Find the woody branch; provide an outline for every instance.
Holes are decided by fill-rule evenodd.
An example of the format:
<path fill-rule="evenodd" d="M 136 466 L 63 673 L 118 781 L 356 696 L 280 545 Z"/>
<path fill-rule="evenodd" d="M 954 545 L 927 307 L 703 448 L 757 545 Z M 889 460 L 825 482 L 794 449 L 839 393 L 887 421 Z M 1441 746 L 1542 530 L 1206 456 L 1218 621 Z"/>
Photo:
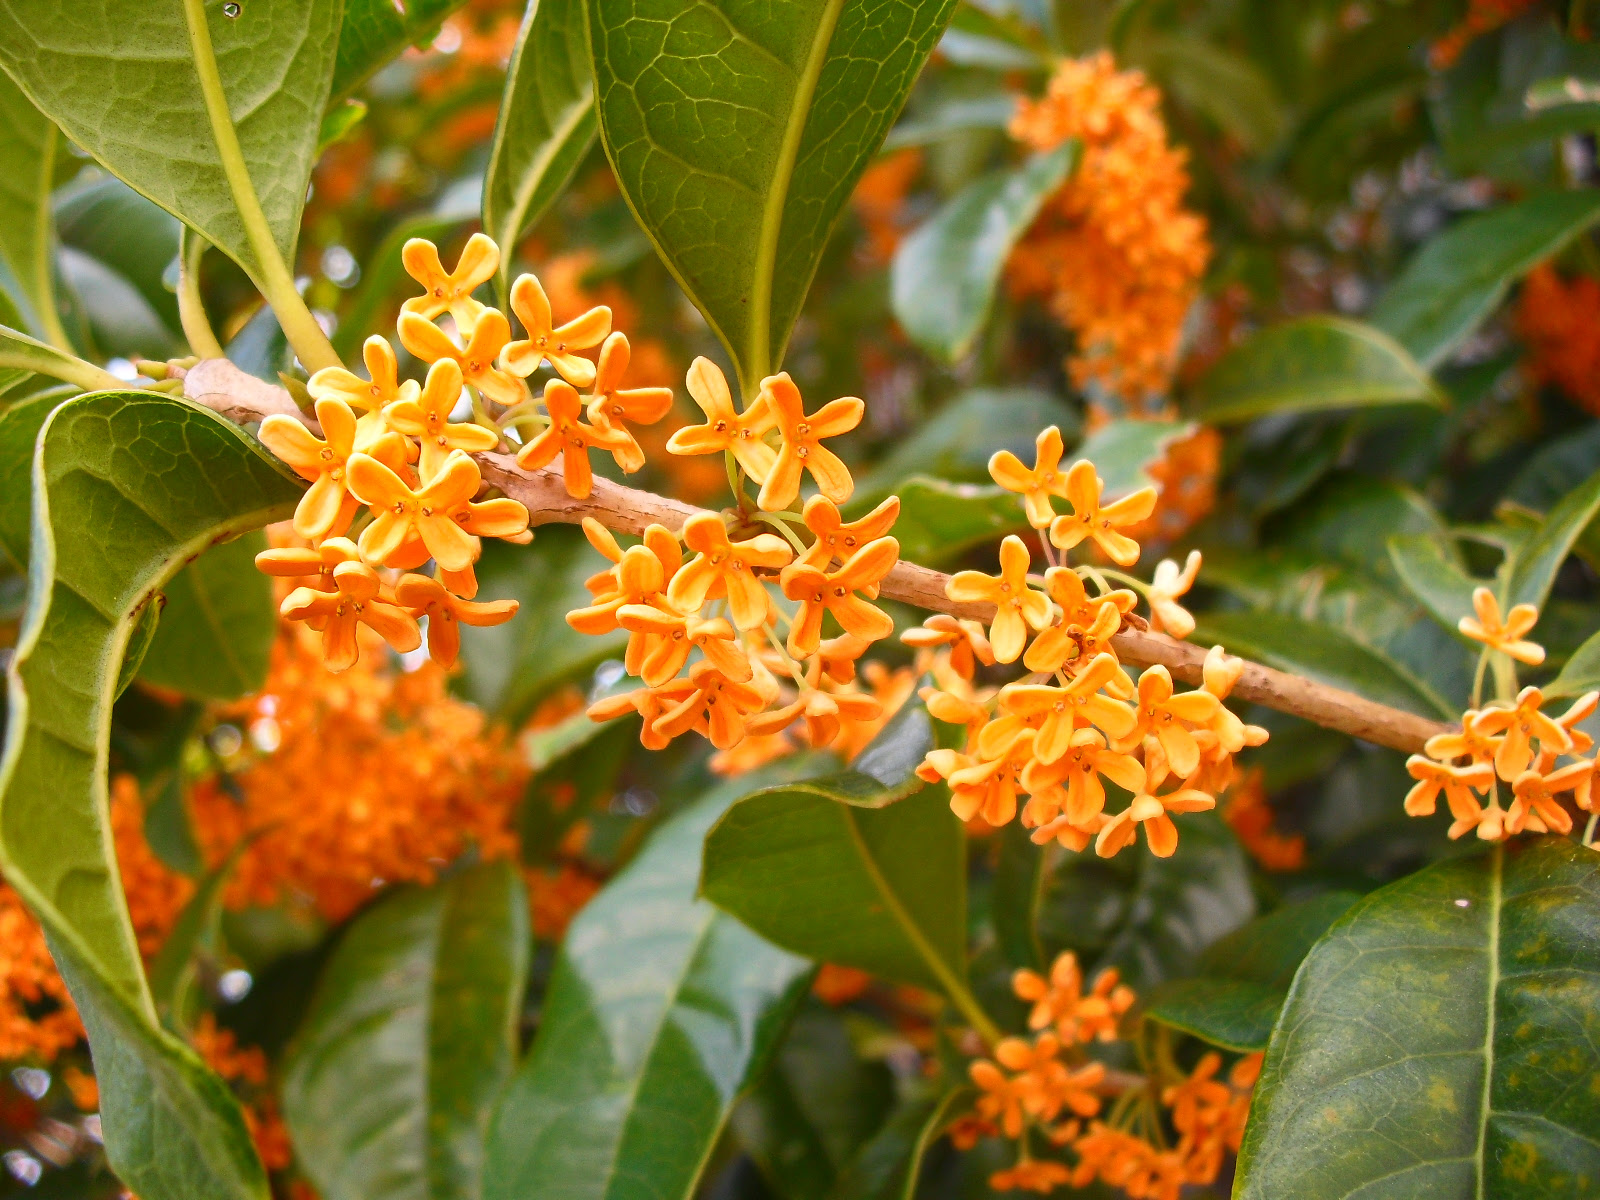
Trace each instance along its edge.
<path fill-rule="evenodd" d="M 568 496 L 558 467 L 529 471 L 519 468 L 510 454 L 489 452 L 476 455 L 484 481 L 527 506 L 531 524 L 575 523 L 592 516 L 614 531 L 640 535 L 652 522 L 677 530 L 700 509 L 684 502 L 597 478 L 587 499 Z M 1247 662 L 1232 695 L 1376 744 L 1407 752 L 1419 752 L 1428 738 L 1449 728 L 1445 724 L 1303 677 Z M 184 376 L 185 396 L 239 424 L 253 423 L 272 413 L 288 414 L 313 424 L 301 413 L 285 390 L 246 374 L 225 359 L 208 359 L 197 364 Z M 1199 685 L 1206 648 L 1155 633 L 1125 628 L 1113 641 L 1121 661 L 1139 666 L 1164 665 L 1176 679 Z M 946 574 L 902 560 L 883 581 L 881 595 L 927 610 L 983 620 L 993 615 L 990 606 L 956 603 L 945 595 Z"/>

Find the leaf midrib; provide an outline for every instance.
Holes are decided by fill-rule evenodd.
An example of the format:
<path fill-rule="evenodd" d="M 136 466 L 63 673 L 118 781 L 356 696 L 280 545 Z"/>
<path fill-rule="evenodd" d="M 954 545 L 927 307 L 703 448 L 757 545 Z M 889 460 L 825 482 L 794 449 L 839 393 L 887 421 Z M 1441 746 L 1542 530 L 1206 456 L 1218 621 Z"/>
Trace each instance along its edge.
<path fill-rule="evenodd" d="M 1503 875 L 1504 853 L 1502 845 L 1496 844 L 1492 850 L 1488 901 L 1488 932 L 1486 982 L 1486 1030 L 1483 1053 L 1484 1075 L 1480 1104 L 1480 1115 L 1475 1160 L 1477 1200 L 1485 1200 L 1487 1129 L 1492 1110 L 1492 1092 L 1497 995 L 1500 978 L 1499 950 L 1501 917 L 1503 905 Z"/>

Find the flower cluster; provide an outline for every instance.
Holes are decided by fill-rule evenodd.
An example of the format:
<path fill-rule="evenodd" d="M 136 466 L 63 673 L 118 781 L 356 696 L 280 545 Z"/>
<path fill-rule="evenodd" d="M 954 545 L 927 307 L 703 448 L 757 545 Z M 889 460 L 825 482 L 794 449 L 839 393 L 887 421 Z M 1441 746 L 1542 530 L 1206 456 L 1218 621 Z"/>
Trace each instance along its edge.
<path fill-rule="evenodd" d="M 1592 750 L 1595 742 L 1578 725 L 1600 708 L 1600 693 L 1590 692 L 1578 697 L 1560 717 L 1544 712 L 1545 696 L 1539 687 L 1516 688 L 1513 661 L 1536 666 L 1544 661 L 1544 648 L 1526 638 L 1539 618 L 1535 606 L 1519 603 L 1504 614 L 1492 590 L 1479 586 L 1473 593 L 1474 616 L 1460 618 L 1460 633 L 1482 644 L 1473 708 L 1464 712 L 1458 729 L 1429 738 L 1422 754 L 1409 757 L 1406 768 L 1416 782 L 1405 798 L 1405 811 L 1412 816 L 1432 815 L 1442 794 L 1453 819 L 1448 836 L 1457 839 L 1474 830 L 1478 838 L 1492 842 L 1525 832 L 1569 834 L 1573 825 L 1572 813 L 1557 797 L 1569 793 L 1577 810 L 1594 814 L 1594 757 L 1581 757 Z M 1479 707 L 1475 701 L 1486 668 L 1493 664 L 1503 694 Z M 1502 808 L 1502 786 L 1509 788 L 1510 804 Z"/>
<path fill-rule="evenodd" d="M 1092 381 L 1136 408 L 1151 406 L 1166 393 L 1176 366 L 1182 329 L 1210 254 L 1204 220 L 1183 205 L 1189 181 L 1184 152 L 1169 145 L 1158 92 L 1139 71 L 1118 71 L 1109 52 L 1060 62 L 1042 98 L 1021 100 L 1011 126 L 1012 136 L 1035 150 L 1048 150 L 1075 138 L 1083 145 L 1080 165 L 1021 242 L 1006 268 L 1011 286 L 1018 294 L 1043 296 L 1078 339 L 1079 352 L 1068 365 L 1080 387 Z"/>
<path fill-rule="evenodd" d="M 936 673 L 943 687 L 924 692 L 934 717 L 967 727 L 966 748 L 932 750 L 918 771 L 924 779 L 948 782 L 956 815 L 998 826 L 1017 816 L 1020 792 L 1029 795 L 1020 817 L 1036 841 L 1082 850 L 1093 840 L 1097 854 L 1110 857 L 1133 842 L 1141 828 L 1153 854 L 1171 856 L 1178 842 L 1172 815 L 1209 809 L 1232 778 L 1232 755 L 1267 738 L 1264 730 L 1245 725 L 1223 705 L 1243 666 L 1216 647 L 1207 655 L 1201 689 L 1179 693 L 1166 666 L 1150 666 L 1134 681 L 1119 661 L 1113 639 L 1126 625 L 1152 625 L 1183 637 L 1194 629 L 1193 619 L 1177 602 L 1193 583 L 1201 562 L 1195 551 L 1182 570 L 1170 560 L 1159 565 L 1151 585 L 1111 568 L 1069 565 L 1066 552 L 1087 544 L 1124 568 L 1139 560 L 1140 546 L 1124 531 L 1149 517 L 1157 495 L 1148 487 L 1108 503 L 1094 465 L 1083 459 L 1061 470 L 1062 437 L 1052 426 L 1039 435 L 1032 469 L 1005 450 L 991 460 L 990 473 L 999 485 L 1019 494 L 1049 563 L 1042 577 L 1032 572 L 1032 556 L 1022 538 L 1010 535 L 1001 543 L 999 576 L 964 570 L 950 579 L 946 594 L 956 602 L 994 607 L 987 631 L 939 617 L 906 639 L 920 646 L 950 643 Z M 974 686 L 975 662 L 1010 664 L 1020 659 L 1030 674 L 993 691 Z M 1116 814 L 1107 813 L 1107 781 L 1129 794 L 1130 802 Z M 1148 622 L 1133 613 L 1142 592 L 1152 613 Z M 1056 499 L 1066 500 L 1069 513 L 1056 512 Z"/>
<path fill-rule="evenodd" d="M 1032 1037 L 1006 1037 L 993 1046 L 993 1057 L 974 1060 L 968 1072 L 979 1093 L 972 1112 L 958 1119 L 948 1132 L 958 1147 L 968 1148 L 981 1137 L 1003 1136 L 1019 1143 L 1019 1163 L 990 1177 L 995 1190 L 1030 1190 L 1047 1193 L 1060 1186 L 1084 1187 L 1098 1180 L 1140 1200 L 1176 1200 L 1187 1184 L 1210 1184 L 1220 1173 L 1226 1154 L 1238 1151 L 1262 1055 L 1249 1055 L 1235 1062 L 1225 1083 L 1215 1078 L 1223 1063 L 1220 1055 L 1208 1052 L 1187 1075 L 1163 1056 L 1152 1079 L 1135 1076 L 1113 1079 L 1104 1064 L 1089 1057 L 1088 1046 L 1118 1040 L 1122 1021 L 1136 998 L 1111 968 L 1100 972 L 1086 993 L 1076 957 L 1070 951 L 1057 957 L 1047 977 L 1026 969 L 1015 973 L 1012 983 L 1016 996 L 1031 1005 L 1028 1022 Z M 1077 1157 L 1076 1165 L 1031 1156 L 1031 1133 L 1056 1147 L 1069 1147 Z M 1157 1091 L 1177 1141 L 1173 1146 L 1153 1104 L 1136 1103 Z M 1122 1094 L 1102 1120 L 1103 1096 Z"/>
<path fill-rule="evenodd" d="M 1547 263 L 1532 270 L 1523 282 L 1516 317 L 1517 329 L 1531 352 L 1525 368 L 1537 382 L 1555 384 L 1592 414 L 1600 415 L 1600 280 L 1582 274 L 1566 281 Z"/>

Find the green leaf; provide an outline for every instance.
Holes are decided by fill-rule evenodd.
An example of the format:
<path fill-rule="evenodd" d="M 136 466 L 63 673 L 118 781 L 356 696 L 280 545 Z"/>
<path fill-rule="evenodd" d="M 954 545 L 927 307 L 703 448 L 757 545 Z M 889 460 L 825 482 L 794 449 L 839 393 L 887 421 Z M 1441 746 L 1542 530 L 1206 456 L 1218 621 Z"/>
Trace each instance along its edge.
<path fill-rule="evenodd" d="M 288 516 L 302 489 L 239 429 L 207 410 L 163 395 L 122 392 L 82 396 L 57 407 L 40 429 L 35 457 L 29 605 L 10 670 L 7 740 L 0 776 L 0 869 L 41 921 L 88 1030 L 102 1089 L 102 1114 L 108 1157 L 126 1185 L 147 1196 L 262 1197 L 266 1182 L 232 1095 L 192 1054 L 158 1028 L 110 847 L 106 770 L 111 706 L 132 628 L 154 594 L 188 557 L 214 541 Z"/>
<path fill-rule="evenodd" d="M 1281 613 L 1261 611 L 1245 612 L 1228 611 L 1207 613 L 1190 639 L 1198 644 L 1219 643 L 1232 653 L 1422 715 L 1452 719 L 1459 714 L 1426 683 L 1385 653 L 1363 643 L 1334 626 Z"/>
<path fill-rule="evenodd" d="M 1472 592 L 1481 583 L 1469 576 L 1449 550 L 1451 545 L 1445 540 L 1427 533 L 1393 536 L 1388 540 L 1389 559 L 1402 584 L 1442 626 L 1454 633 L 1461 618 L 1473 615 Z"/>
<path fill-rule="evenodd" d="M 911 1100 L 901 1106 L 840 1177 L 828 1200 L 912 1200 L 917 1194 L 923 1160 L 930 1146 L 937 1140 L 956 1112 L 972 1102 L 973 1088 L 956 1087 L 940 1097 Z"/>
<path fill-rule="evenodd" d="M 225 169 L 212 118 L 230 118 L 270 236 L 282 257 L 291 264 L 334 60 L 341 4 L 324 0 L 276 0 L 246 5 L 236 20 L 200 0 L 94 0 L 63 6 L 55 0 L 17 0 L 0 9 L 0 65 L 71 140 L 142 194 L 186 222 L 253 274 L 261 271 Z M 192 32 L 206 22 L 229 113 L 209 113 L 195 54 Z M 160 103 L 151 103 L 153 84 L 159 84 Z"/>
<path fill-rule="evenodd" d="M 502 279 L 508 279 L 512 248 L 557 198 L 587 155 L 597 134 L 592 77 L 581 0 L 534 0 L 529 5 L 512 55 L 483 187 L 482 228 L 502 246 Z"/>
<path fill-rule="evenodd" d="M 1504 599 L 1506 608 L 1521 602 L 1543 607 L 1559 570 L 1578 539 L 1600 511 L 1600 470 L 1553 505 L 1531 538 L 1516 553 L 1510 561 L 1508 582 Z"/>
<path fill-rule="evenodd" d="M 383 899 L 354 920 L 325 966 L 305 1018 L 284 1060 L 282 1106 L 302 1166 L 326 1200 L 370 1200 L 375 1197 L 475 1198 L 481 1195 L 485 1137 L 494 1104 L 515 1066 L 518 1028 L 531 948 L 526 895 L 515 867 L 504 861 L 469 868 L 432 887 L 405 889 Z"/>
<path fill-rule="evenodd" d="M 0 368 L 10 368 L 46 375 L 69 382 L 85 390 L 113 389 L 124 386 L 121 381 L 96 366 L 5 326 L 0 326 Z"/>
<path fill-rule="evenodd" d="M 1265 1049 L 1292 980 L 1302 960 L 1325 931 L 1360 898 L 1356 893 L 1335 891 L 1289 906 L 1256 920 L 1215 943 L 1200 956 L 1198 977 L 1171 981 L 1152 991 L 1141 1008 L 1145 1016 L 1228 1049 L 1251 1052 Z"/>
<path fill-rule="evenodd" d="M 412 45 L 423 45 L 432 40 L 447 16 L 464 5 L 464 0 L 359 0 L 344 0 L 343 18 L 338 35 L 336 63 L 333 70 L 330 102 L 336 102 L 348 96 L 385 64 L 396 58 Z"/>
<path fill-rule="evenodd" d="M 976 97 L 960 96 L 944 98 L 900 122 L 886 136 L 883 147 L 886 152 L 908 147 L 926 145 L 940 141 L 952 134 L 977 130 L 1005 130 L 1017 110 L 1017 96 L 1010 92 L 1000 92 L 996 94 Z"/>
<path fill-rule="evenodd" d="M 950 363 L 966 356 L 989 316 L 1002 270 L 1013 248 L 1034 221 L 1045 201 L 1067 181 L 1078 163 L 1081 146 L 1074 139 L 1051 151 L 1036 155 L 1019 166 L 992 172 L 968 184 L 931 218 L 904 240 L 894 256 L 891 272 L 891 301 L 895 316 L 911 339 L 933 356 Z"/>
<path fill-rule="evenodd" d="M 1006 535 L 1028 528 L 1026 518 L 1017 495 L 996 486 L 954 483 L 919 475 L 903 480 L 893 490 L 901 499 L 901 510 L 894 529 L 904 559 L 937 567 L 957 558 L 976 545 L 991 543 Z"/>
<path fill-rule="evenodd" d="M 1498 305 L 1511 284 L 1539 262 L 1551 257 L 1600 218 L 1600 189 L 1543 193 L 1460 221 L 1423 245 L 1380 299 L 1371 314 L 1372 323 L 1389 333 L 1429 370 L 1445 359 Z"/>
<path fill-rule="evenodd" d="M 270 579 L 254 568 L 255 554 L 267 548 L 264 534 L 254 533 L 208 548 L 163 587 L 159 622 L 138 675 L 142 680 L 192 697 L 211 700 L 233 700 L 258 690 L 265 681 L 278 621 Z"/>
<path fill-rule="evenodd" d="M 74 249 L 90 257 L 137 293 L 153 319 L 168 331 L 181 331 L 176 294 L 168 284 L 180 249 L 181 222 L 119 180 L 96 171 L 86 173 L 56 194 L 55 219 L 63 250 Z"/>
<path fill-rule="evenodd" d="M 955 0 L 906 4 L 891 0 L 795 0 L 776 6 L 744 0 L 700 0 L 688 5 L 657 0 L 591 0 L 587 7 L 601 135 L 625 198 L 667 265 L 726 346 L 747 396 L 779 365 L 835 219 L 879 146 L 955 7 Z"/>
<path fill-rule="evenodd" d="M 862 770 L 761 790 L 736 803 L 707 835 L 702 892 L 710 900 L 779 945 L 817 960 L 860 968 L 887 979 L 940 990 L 953 997 L 966 990 L 965 839 L 942 787 L 924 788 L 910 770 L 931 745 L 928 717 L 920 705 L 908 705 L 899 735 L 906 765 L 894 773 L 866 774 Z"/>
<path fill-rule="evenodd" d="M 1240 1154 L 1235 1195 L 1241 1198 L 1482 1197 L 1486 1200 L 1591 1196 L 1600 1177 L 1600 1109 L 1593 1084 L 1600 1074 L 1595 1035 L 1600 1028 L 1600 889 L 1592 852 L 1564 838 L 1544 838 L 1438 864 L 1369 894 L 1330 929 L 1301 966 L 1272 1038 Z"/>
<path fill-rule="evenodd" d="M 1200 380 L 1185 406 L 1189 415 L 1208 422 L 1229 423 L 1283 412 L 1306 412 L 1411 403 L 1443 406 L 1443 396 L 1429 377 L 1398 342 L 1376 328 L 1343 317 L 1311 316 L 1270 326 L 1230 352 Z"/>
<path fill-rule="evenodd" d="M 157 1011 L 164 1021 L 181 1030 L 189 1029 L 201 998 L 198 982 L 198 960 L 201 954 L 213 948 L 220 926 L 224 888 L 238 859 L 254 839 L 248 838 L 238 843 L 223 863 L 207 873 L 179 916 L 150 967 L 149 980 Z"/>
<path fill-rule="evenodd" d="M 1284 106 L 1274 92 L 1272 84 L 1250 59 L 1196 36 L 1171 37 L 1148 35 L 1138 38 L 1131 60 L 1146 70 L 1184 104 L 1207 116 L 1248 150 L 1261 151 L 1273 147 L 1284 131 Z"/>
<path fill-rule="evenodd" d="M 1037 930 L 1038 914 L 1047 880 L 1042 848 L 1032 842 L 1029 832 L 1020 822 L 1011 822 L 1000 832 L 998 854 L 990 900 L 991 921 L 1002 958 L 1010 967 L 1042 970 L 1045 964 Z"/>
<path fill-rule="evenodd" d="M 575 917 L 556 960 L 537 1041 L 506 1091 L 491 1123 L 483 1200 L 523 1200 L 528 1196 L 615 1200 L 647 1193 L 658 1200 L 688 1200 L 739 1093 L 768 1059 L 809 977 L 808 964 L 774 947 L 694 895 L 705 831 L 748 783 L 733 782 L 713 791 L 658 829 L 640 854 Z"/>
<path fill-rule="evenodd" d="M 56 306 L 54 287 L 55 231 L 50 207 L 60 137 L 55 127 L 6 76 L 0 75 L 0 125 L 7 133 L 0 145 L 0 256 L 18 287 L 20 300 L 26 303 L 31 332 L 64 347 L 66 343 Z"/>
<path fill-rule="evenodd" d="M 39 432 L 49 415 L 61 402 L 61 398 L 47 395 L 30 398 L 0 411 L 0 547 L 18 572 L 26 573 L 28 569 L 32 514 L 31 510 L 32 470 L 35 446 Z"/>

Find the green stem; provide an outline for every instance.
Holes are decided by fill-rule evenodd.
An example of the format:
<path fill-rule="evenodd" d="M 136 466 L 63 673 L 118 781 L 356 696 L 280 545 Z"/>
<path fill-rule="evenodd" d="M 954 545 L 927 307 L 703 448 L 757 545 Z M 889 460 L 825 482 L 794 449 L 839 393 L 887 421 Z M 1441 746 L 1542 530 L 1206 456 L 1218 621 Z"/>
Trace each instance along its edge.
<path fill-rule="evenodd" d="M 47 342 L 68 354 L 73 348 L 60 319 L 57 309 L 54 284 L 54 263 L 53 208 L 48 202 L 39 206 L 36 217 L 37 225 L 34 232 L 36 277 L 34 287 L 38 310 L 37 317 Z M 57 150 L 62 139 L 59 131 L 52 122 L 47 128 L 40 165 L 40 194 L 47 197 L 52 193 Z"/>
<path fill-rule="evenodd" d="M 1485 646 L 1480 652 L 1475 670 L 1471 695 L 1471 707 L 1476 710 L 1481 706 L 1482 690 L 1490 651 L 1489 647 Z"/>
<path fill-rule="evenodd" d="M 0 368 L 18 368 L 50 376 L 79 387 L 86 392 L 127 389 L 128 384 L 93 364 L 63 352 L 56 352 L 50 355 L 10 351 L 0 342 Z"/>
<path fill-rule="evenodd" d="M 183 227 L 181 240 L 179 283 L 177 297 L 181 326 L 192 352 L 202 358 L 223 358 L 225 353 L 205 313 L 199 281 L 200 262 L 207 247 L 205 239 L 189 227 Z"/>
<path fill-rule="evenodd" d="M 274 312 L 293 350 L 309 372 L 340 365 L 340 359 L 297 290 L 291 269 L 280 252 L 257 195 L 234 126 L 210 36 L 203 0 L 183 0 L 196 70 L 221 164 L 256 264 L 256 283 Z"/>
<path fill-rule="evenodd" d="M 770 525 L 776 529 L 787 539 L 796 551 L 803 554 L 807 548 L 805 544 L 779 514 L 763 512 L 758 512 L 754 515 L 760 520 Z"/>

